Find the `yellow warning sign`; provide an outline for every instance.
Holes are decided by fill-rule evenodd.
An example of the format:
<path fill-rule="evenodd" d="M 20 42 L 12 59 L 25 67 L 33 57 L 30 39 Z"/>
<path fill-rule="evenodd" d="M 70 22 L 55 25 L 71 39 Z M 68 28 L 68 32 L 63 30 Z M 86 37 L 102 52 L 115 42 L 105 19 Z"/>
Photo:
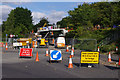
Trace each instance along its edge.
<path fill-rule="evenodd" d="M 81 63 L 94 63 L 98 64 L 99 62 L 99 52 L 81 52 Z"/>

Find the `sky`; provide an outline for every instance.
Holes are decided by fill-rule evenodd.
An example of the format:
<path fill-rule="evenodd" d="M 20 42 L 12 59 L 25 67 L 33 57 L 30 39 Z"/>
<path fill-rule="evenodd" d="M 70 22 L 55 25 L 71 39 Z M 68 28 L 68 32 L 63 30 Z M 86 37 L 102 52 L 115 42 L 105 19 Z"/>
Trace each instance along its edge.
<path fill-rule="evenodd" d="M 34 25 L 38 23 L 40 20 L 40 18 L 45 17 L 49 19 L 47 20 L 51 23 L 55 23 L 61 20 L 65 17 L 68 16 L 68 11 L 71 10 L 75 10 L 73 9 L 78 7 L 77 6 L 82 4 L 85 2 L 81 1 L 74 0 L 74 2 L 71 1 L 73 0 L 69 0 L 69 2 L 56 2 L 60 0 L 55 1 L 55 0 L 52 2 L 45 2 L 45 0 L 43 1 L 34 2 L 30 0 L 24 0 L 28 2 L 25 2 L 22 0 L 18 2 L 15 0 L 9 0 L 11 1 L 7 0 L 4 0 L 4 2 L 0 3 L 0 12 L 1 10 L 0 16 L 2 16 L 2 19 L 0 19 L 0 24 L 2 24 L 2 21 L 6 21 L 8 17 L 8 13 L 9 14 L 11 10 L 15 9 L 17 7 L 21 7 L 29 9 L 32 13 L 33 18 L 31 19 L 33 19 L 33 23 Z M 93 2 L 98 1 L 100 0 L 96 0 Z M 46 1 L 50 1 L 48 0 L 46 0 Z M 89 3 L 91 3 L 90 1 Z"/>
<path fill-rule="evenodd" d="M 73 2 L 21 2 L 23 3 L 15 2 L 3 2 L 0 6 L 1 8 L 2 6 L 2 21 L 6 21 L 7 18 L 9 13 L 11 13 L 9 12 L 17 7 L 21 7 L 29 9 L 32 13 L 33 19 L 33 23 L 36 24 L 39 22 L 40 18 L 45 17 L 47 17 L 50 23 L 56 23 L 56 22 L 61 20 L 63 17 L 68 16 L 68 13 L 66 13 L 70 10 L 72 10 L 76 7 L 77 7 L 78 4 L 82 4 L 81 3 Z"/>

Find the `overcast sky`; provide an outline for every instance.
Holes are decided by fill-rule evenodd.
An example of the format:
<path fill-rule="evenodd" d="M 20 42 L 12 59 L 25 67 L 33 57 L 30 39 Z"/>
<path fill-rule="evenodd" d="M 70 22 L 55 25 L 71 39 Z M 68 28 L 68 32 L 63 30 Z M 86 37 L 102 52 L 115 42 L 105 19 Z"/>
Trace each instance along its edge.
<path fill-rule="evenodd" d="M 56 22 L 61 20 L 63 18 L 69 15 L 68 14 L 67 12 L 70 10 L 72 10 L 78 6 L 78 5 L 83 4 L 84 1 L 85 3 L 85 0 L 83 1 L 84 0 L 79 1 L 81 0 L 77 1 L 79 0 L 74 0 L 74 3 L 73 0 L 69 0 L 69 2 L 56 2 L 61 0 L 53 0 L 55 1 L 51 0 L 54 2 L 43 2 L 39 0 L 40 1 L 36 0 L 37 1 L 39 2 L 31 2 L 34 0 L 21 0 L 21 2 L 19 1 L 18 3 L 17 0 L 3 0 L 5 1 L 1 3 L 0 6 L 0 12 L 3 12 L 1 13 L 0 14 L 1 17 L 2 15 L 2 20 L 0 17 L 0 24 L 2 24 L 2 21 L 6 21 L 9 13 L 11 13 L 9 12 L 17 7 L 21 7 L 29 9 L 32 13 L 33 19 L 33 23 L 36 24 L 39 22 L 40 18 L 45 17 L 47 17 L 50 23 L 56 23 Z M 94 0 L 94 2 L 99 1 L 101 0 Z M 48 1 L 50 0 L 45 0 Z M 89 1 L 91 0 L 87 0 Z M 90 1 L 89 3 L 91 3 Z M 70 2 L 71 1 L 73 2 Z"/>

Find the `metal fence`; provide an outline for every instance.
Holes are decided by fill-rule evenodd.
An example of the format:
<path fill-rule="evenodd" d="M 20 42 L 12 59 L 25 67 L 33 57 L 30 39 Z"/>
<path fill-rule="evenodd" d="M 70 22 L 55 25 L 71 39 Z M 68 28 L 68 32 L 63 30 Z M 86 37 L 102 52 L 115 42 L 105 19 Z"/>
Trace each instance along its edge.
<path fill-rule="evenodd" d="M 72 46 L 70 47 L 74 46 L 75 49 L 89 51 L 97 51 L 97 40 L 95 39 L 82 39 L 74 38 L 76 39 L 72 38 L 67 38 L 65 39 L 66 45 Z"/>
<path fill-rule="evenodd" d="M 95 39 L 74 39 L 74 45 L 75 49 L 83 50 L 88 51 L 96 51 L 97 49 L 97 40 Z"/>
<path fill-rule="evenodd" d="M 74 38 L 76 39 L 72 38 L 65 38 L 65 45 L 68 45 L 70 47 L 74 46 L 75 49 L 89 51 L 96 51 L 97 49 L 97 40 L 95 39 L 80 39 Z M 8 38 L 7 41 L 8 47 L 13 48 L 13 42 L 18 41 L 16 40 L 20 38 Z M 49 44 L 51 42 L 48 40 L 52 40 L 53 39 L 48 39 L 47 37 L 46 41 L 47 39 Z M 2 39 L 5 44 L 5 40 L 7 39 L 4 38 Z M 51 46 L 55 46 L 53 45 L 48 45 L 48 47 Z M 32 46 L 32 42 L 31 44 L 28 45 Z M 33 38 L 33 40 L 34 40 L 34 39 Z M 55 40 L 56 40 L 56 39 L 55 38 Z M 54 41 L 54 43 L 55 43 L 55 42 Z M 37 45 L 38 45 L 38 44 L 37 43 Z"/>
<path fill-rule="evenodd" d="M 67 43 L 64 44 L 69 45 L 74 45 L 74 39 L 72 38 L 65 38 L 65 42 Z"/>

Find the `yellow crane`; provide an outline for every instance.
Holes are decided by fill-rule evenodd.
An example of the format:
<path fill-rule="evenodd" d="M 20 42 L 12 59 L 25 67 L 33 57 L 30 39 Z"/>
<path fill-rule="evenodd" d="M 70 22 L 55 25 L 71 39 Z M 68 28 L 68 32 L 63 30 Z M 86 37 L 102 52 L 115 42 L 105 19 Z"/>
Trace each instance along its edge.
<path fill-rule="evenodd" d="M 48 23 L 44 23 L 43 27 L 45 27 L 47 24 Z"/>
<path fill-rule="evenodd" d="M 48 24 L 46 23 L 45 22 L 42 28 L 39 29 L 42 30 L 43 30 L 43 27 L 44 27 Z"/>

